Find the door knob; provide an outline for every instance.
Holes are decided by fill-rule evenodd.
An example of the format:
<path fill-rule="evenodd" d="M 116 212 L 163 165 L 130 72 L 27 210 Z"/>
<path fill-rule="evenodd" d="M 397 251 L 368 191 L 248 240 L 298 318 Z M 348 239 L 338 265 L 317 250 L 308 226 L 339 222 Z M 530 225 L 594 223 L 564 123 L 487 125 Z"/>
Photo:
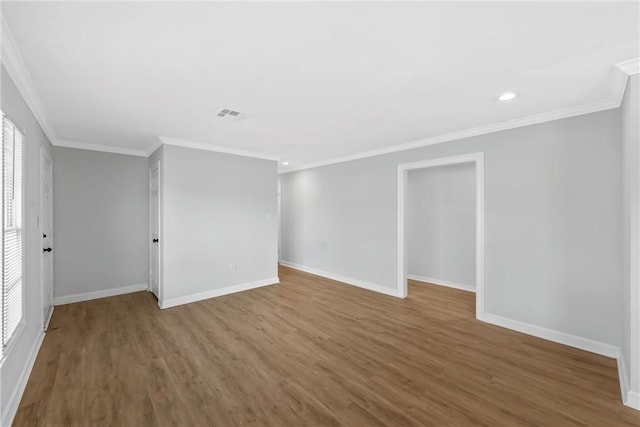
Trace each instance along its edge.
<path fill-rule="evenodd" d="M 44 247 L 43 252 L 51 252 L 52 250 L 52 248 L 45 248 Z"/>

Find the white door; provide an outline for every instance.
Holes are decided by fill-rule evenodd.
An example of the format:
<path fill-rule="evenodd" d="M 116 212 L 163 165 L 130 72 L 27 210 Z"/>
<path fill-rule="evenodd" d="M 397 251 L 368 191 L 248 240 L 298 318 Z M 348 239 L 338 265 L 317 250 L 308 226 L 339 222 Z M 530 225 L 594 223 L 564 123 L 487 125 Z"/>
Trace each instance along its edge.
<path fill-rule="evenodd" d="M 41 216 L 40 218 L 42 242 L 41 271 L 41 284 L 43 291 L 43 318 L 44 328 L 46 331 L 53 309 L 53 238 L 52 215 L 52 162 L 49 154 L 41 147 Z"/>
<path fill-rule="evenodd" d="M 278 223 L 277 221 L 278 231 L 278 262 L 282 260 L 282 231 L 281 208 L 281 184 L 282 183 L 278 182 L 277 187 L 277 217 Z"/>
<path fill-rule="evenodd" d="M 159 239 L 160 219 L 159 168 L 159 163 L 157 163 L 150 168 L 150 232 L 151 236 L 150 265 L 150 278 L 151 290 L 158 299 L 161 300 L 160 291 L 159 275 L 160 265 L 160 250 Z"/>

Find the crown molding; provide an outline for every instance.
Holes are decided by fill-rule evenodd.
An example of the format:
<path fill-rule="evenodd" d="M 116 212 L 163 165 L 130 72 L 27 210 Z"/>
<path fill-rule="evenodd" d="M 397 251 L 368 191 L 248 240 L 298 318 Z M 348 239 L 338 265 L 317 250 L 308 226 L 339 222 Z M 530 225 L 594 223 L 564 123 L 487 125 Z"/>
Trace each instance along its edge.
<path fill-rule="evenodd" d="M 279 157 L 277 156 L 254 152 L 206 143 L 171 137 L 159 136 L 159 138 L 162 142 L 164 144 L 196 149 L 223 153 L 268 160 L 279 161 Z"/>
<path fill-rule="evenodd" d="M 431 145 L 483 135 L 568 118 L 616 108 L 620 106 L 618 99 L 608 98 L 599 101 L 527 116 L 493 124 L 478 127 L 433 137 L 426 138 L 406 143 L 327 160 L 285 170 L 278 173 L 282 174 L 361 159 L 424 147 Z"/>
<path fill-rule="evenodd" d="M 1 60 L 7 71 L 45 134 L 51 143 L 56 145 L 57 137 L 45 114 L 45 109 L 39 96 L 21 55 L 15 43 L 15 41 L 3 16 L 0 17 L 1 37 Z"/>
<path fill-rule="evenodd" d="M 59 140 L 53 145 L 57 147 L 61 147 L 97 151 L 111 153 L 144 157 L 148 157 L 148 155 L 145 151 L 111 146 L 73 141 L 63 140 Z"/>
<path fill-rule="evenodd" d="M 623 100 L 626 89 L 627 83 L 629 79 L 629 75 L 627 73 L 617 66 L 615 66 L 612 75 L 612 81 L 611 85 L 612 91 L 612 99 L 616 102 L 618 107 L 622 105 Z"/>
<path fill-rule="evenodd" d="M 414 149 L 436 144 L 527 126 L 558 120 L 620 107 L 626 87 L 628 76 L 640 73 L 640 57 L 615 64 L 611 97 L 603 100 L 515 119 L 438 136 L 426 138 L 402 144 L 335 158 L 302 166 L 288 168 L 278 172 L 282 174 L 392 153 Z M 279 161 L 281 157 L 272 155 L 178 138 L 160 136 L 145 150 L 131 149 L 73 141 L 59 140 L 46 117 L 44 107 L 3 16 L 0 16 L 0 23 L 2 40 L 0 52 L 0 58 L 7 71 L 52 145 L 71 148 L 147 157 L 153 153 L 160 145 L 164 144 L 269 160 Z"/>
<path fill-rule="evenodd" d="M 147 157 L 151 156 L 157 149 L 161 147 L 163 143 L 160 137 L 156 137 L 156 140 L 151 143 L 147 148 L 145 151 Z"/>
<path fill-rule="evenodd" d="M 619 69 L 629 76 L 640 73 L 640 58 L 637 58 L 622 62 L 615 65 L 615 67 Z"/>
<path fill-rule="evenodd" d="M 633 59 L 615 64 L 614 69 L 612 88 L 612 96 L 617 102 L 618 106 L 622 105 L 623 100 L 627 84 L 629 77 L 640 72 L 640 58 Z"/>

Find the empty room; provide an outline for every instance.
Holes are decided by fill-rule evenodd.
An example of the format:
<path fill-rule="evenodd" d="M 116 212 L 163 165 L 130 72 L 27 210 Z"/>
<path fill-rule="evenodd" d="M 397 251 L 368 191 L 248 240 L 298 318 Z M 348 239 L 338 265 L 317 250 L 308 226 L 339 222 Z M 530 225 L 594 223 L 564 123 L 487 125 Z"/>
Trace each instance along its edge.
<path fill-rule="evenodd" d="M 0 426 L 562 426 L 640 426 L 640 1 L 529 2 L 387 1 L 0 1 L 2 138 Z"/>

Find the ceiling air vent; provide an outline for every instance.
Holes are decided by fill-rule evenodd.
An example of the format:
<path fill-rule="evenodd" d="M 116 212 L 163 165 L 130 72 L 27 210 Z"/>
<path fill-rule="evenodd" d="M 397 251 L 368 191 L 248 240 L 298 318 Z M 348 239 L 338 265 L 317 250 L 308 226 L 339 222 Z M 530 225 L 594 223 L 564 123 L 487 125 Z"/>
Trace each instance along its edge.
<path fill-rule="evenodd" d="M 240 120 L 244 119 L 248 117 L 248 114 L 235 111 L 230 109 L 224 108 L 217 113 L 217 117 L 226 118 L 230 118 L 236 120 Z"/>

